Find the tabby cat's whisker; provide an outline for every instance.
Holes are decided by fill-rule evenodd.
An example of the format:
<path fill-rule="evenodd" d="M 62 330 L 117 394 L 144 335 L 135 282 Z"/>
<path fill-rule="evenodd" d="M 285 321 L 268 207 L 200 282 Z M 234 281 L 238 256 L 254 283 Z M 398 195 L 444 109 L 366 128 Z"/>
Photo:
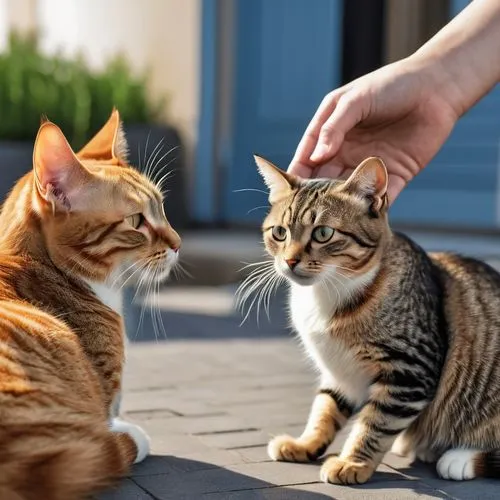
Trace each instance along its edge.
<path fill-rule="evenodd" d="M 258 206 L 251 209 L 247 211 L 246 215 L 248 215 L 253 212 L 259 209 L 265 209 L 270 208 L 267 205 L 265 206 Z"/>
<path fill-rule="evenodd" d="M 251 272 L 247 278 L 240 284 L 236 292 L 237 297 L 241 297 L 243 299 L 242 306 L 249 294 L 253 292 L 255 288 L 259 286 L 260 281 L 267 278 L 273 270 L 269 267 L 257 269 Z"/>
<path fill-rule="evenodd" d="M 259 320 L 261 304 L 263 304 L 266 312 L 269 318 L 269 307 L 270 297 L 273 291 L 277 286 L 279 280 L 274 269 L 273 261 L 264 261 L 266 262 L 247 265 L 246 267 L 250 266 L 261 265 L 253 270 L 239 286 L 236 292 L 237 299 L 236 304 L 237 309 L 243 312 L 248 301 L 255 292 L 255 295 L 251 301 L 241 323 L 242 324 L 247 320 L 254 306 L 256 306 L 257 314 L 257 322 Z"/>
<path fill-rule="evenodd" d="M 269 193 L 263 190 L 252 188 L 243 188 L 245 189 L 241 189 L 233 190 L 233 193 L 248 192 L 256 192 L 264 194 L 269 197 Z"/>
<path fill-rule="evenodd" d="M 251 267 L 261 266 L 268 265 L 272 266 L 274 265 L 274 261 L 267 259 L 268 260 L 258 262 L 250 263 L 242 262 L 242 264 L 246 264 L 240 270 L 239 268 L 239 272 L 241 272 Z"/>
<path fill-rule="evenodd" d="M 270 320 L 270 304 L 272 296 L 275 294 L 284 278 L 282 275 L 275 273 L 274 277 L 270 282 L 265 298 L 265 308 L 268 320 Z"/>
<path fill-rule="evenodd" d="M 327 293 L 329 294 L 329 299 L 330 297 L 330 291 L 332 287 L 335 292 L 336 292 L 338 302 L 340 302 L 341 298 L 341 296 L 337 286 L 338 281 L 334 279 L 334 275 L 328 275 L 325 277 L 326 281 L 325 281 Z"/>

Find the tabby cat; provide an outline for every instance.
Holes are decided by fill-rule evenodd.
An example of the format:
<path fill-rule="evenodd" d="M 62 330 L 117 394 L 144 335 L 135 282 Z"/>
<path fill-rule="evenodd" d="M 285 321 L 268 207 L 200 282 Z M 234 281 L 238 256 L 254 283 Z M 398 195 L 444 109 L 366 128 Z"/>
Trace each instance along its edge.
<path fill-rule="evenodd" d="M 147 279 L 163 279 L 176 261 L 181 239 L 168 223 L 162 208 L 162 195 L 154 184 L 127 164 L 126 144 L 116 109 L 106 124 L 78 154 L 74 153 L 60 129 L 48 120 L 41 124 L 34 147 L 33 169 L 16 184 L 5 203 L 0 218 L 0 496 L 4 500 L 73 500 L 83 498 L 127 473 L 132 463 L 142 461 L 149 452 L 149 440 L 142 429 L 117 417 L 124 357 L 124 328 L 120 313 L 120 295 L 110 285 L 118 285 L 135 272 L 143 270 Z"/>
<path fill-rule="evenodd" d="M 500 281 L 500 275 L 485 263 L 451 254 L 427 254 L 408 238 L 392 232 L 388 224 L 387 171 L 381 159 L 369 158 L 361 163 L 346 181 L 321 179 L 304 180 L 284 172 L 262 158 L 256 157 L 258 167 L 270 191 L 271 208 L 262 226 L 266 249 L 274 259 L 275 272 L 286 278 L 290 285 L 290 308 L 292 322 L 321 376 L 319 388 L 305 429 L 300 437 L 278 436 L 268 444 L 268 453 L 273 460 L 308 462 L 322 456 L 339 431 L 352 416 L 357 418 L 339 456 L 331 456 L 322 464 L 320 476 L 323 481 L 344 484 L 365 483 L 389 450 L 437 462 L 437 473 L 443 478 L 461 480 L 482 476 L 500 476 Z"/>

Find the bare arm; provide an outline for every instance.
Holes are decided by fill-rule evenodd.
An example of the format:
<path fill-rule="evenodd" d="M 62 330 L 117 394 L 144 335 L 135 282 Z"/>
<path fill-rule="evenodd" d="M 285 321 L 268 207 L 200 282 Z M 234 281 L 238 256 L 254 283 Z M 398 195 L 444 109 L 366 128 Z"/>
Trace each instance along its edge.
<path fill-rule="evenodd" d="M 446 91 L 450 93 L 450 97 L 459 117 L 463 114 L 500 81 L 500 0 L 474 0 L 448 24 L 424 45 L 412 56 L 416 63 L 435 67 L 434 71 L 445 71 L 444 80 L 447 84 Z"/>
<path fill-rule="evenodd" d="M 475 0 L 415 53 L 404 59 L 381 68 L 329 93 L 323 100 L 301 139 L 289 168 L 289 172 L 302 176 L 340 177 L 348 175 L 356 165 L 368 156 L 380 156 L 386 162 L 389 174 L 389 196 L 391 203 L 406 185 L 428 164 L 445 142 L 459 117 L 463 114 L 500 81 L 500 0 Z"/>

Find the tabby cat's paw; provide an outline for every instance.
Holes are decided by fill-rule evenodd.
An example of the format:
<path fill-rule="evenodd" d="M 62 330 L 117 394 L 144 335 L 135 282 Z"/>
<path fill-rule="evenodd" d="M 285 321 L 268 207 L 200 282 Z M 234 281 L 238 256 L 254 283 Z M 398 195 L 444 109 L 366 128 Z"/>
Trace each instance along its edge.
<path fill-rule="evenodd" d="M 474 468 L 474 459 L 478 452 L 477 450 L 463 449 L 452 449 L 444 453 L 437 463 L 436 469 L 439 476 L 444 479 L 460 481 L 474 479 L 476 475 Z"/>
<path fill-rule="evenodd" d="M 323 482 L 346 485 L 353 484 L 362 484 L 369 480 L 373 474 L 374 468 L 372 464 L 359 462 L 353 462 L 337 457 L 330 457 L 325 462 L 321 468 L 320 477 Z"/>
<path fill-rule="evenodd" d="M 144 430 L 139 426 L 123 420 L 119 418 L 113 418 L 111 422 L 110 428 L 112 432 L 119 432 L 128 434 L 132 439 L 136 445 L 137 449 L 137 455 L 134 463 L 138 463 L 144 460 L 149 455 L 150 449 L 150 439 Z"/>
<path fill-rule="evenodd" d="M 287 435 L 282 435 L 274 438 L 268 443 L 267 451 L 270 458 L 275 461 L 300 462 L 309 462 L 315 460 L 325 452 L 326 446 L 319 445 L 316 441 L 309 440 L 309 441 L 294 438 Z"/>

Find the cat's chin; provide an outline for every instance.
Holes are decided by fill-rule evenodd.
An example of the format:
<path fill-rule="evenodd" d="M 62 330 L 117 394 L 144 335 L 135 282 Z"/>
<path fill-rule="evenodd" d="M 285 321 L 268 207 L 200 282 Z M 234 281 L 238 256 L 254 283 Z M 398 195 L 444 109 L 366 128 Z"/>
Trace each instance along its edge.
<path fill-rule="evenodd" d="M 290 271 L 282 271 L 282 273 L 289 282 L 293 284 L 306 287 L 314 285 L 318 281 L 315 277 L 299 275 Z"/>

